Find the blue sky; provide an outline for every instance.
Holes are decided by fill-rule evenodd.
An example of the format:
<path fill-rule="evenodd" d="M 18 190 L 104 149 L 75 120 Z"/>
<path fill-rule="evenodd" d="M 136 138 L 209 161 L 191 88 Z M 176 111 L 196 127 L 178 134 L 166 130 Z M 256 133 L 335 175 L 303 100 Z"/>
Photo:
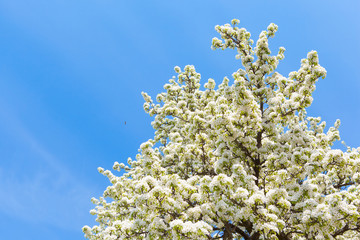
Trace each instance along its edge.
<path fill-rule="evenodd" d="M 226 23 L 235 17 L 241 20 L 240 24 L 251 32 L 254 39 L 272 22 L 279 24 L 279 31 L 270 44 L 274 50 L 281 46 L 286 47 L 285 57 L 278 70 L 284 74 L 299 68 L 300 59 L 313 49 L 318 51 L 320 62 L 328 71 L 327 78 L 319 81 L 314 96 L 314 102 L 308 113 L 314 116 L 320 116 L 331 125 L 338 118 L 342 120 L 341 137 L 349 146 L 360 147 L 360 78 L 358 73 L 360 52 L 360 2 L 356 0 L 334 1 L 329 0 L 277 1 L 178 0 L 168 1 L 79 0 L 75 1 L 51 0 L 0 0 L 0 225 L 1 239 L 31 240 L 54 239 L 83 239 L 82 225 L 94 225 L 94 218 L 88 212 L 93 206 L 90 201 L 90 197 L 99 197 L 108 184 L 107 179 L 96 171 L 99 166 L 109 169 L 115 161 L 123 162 L 136 155 L 140 144 L 153 136 L 150 118 L 142 110 L 143 100 L 140 93 L 144 91 L 154 96 L 162 90 L 162 86 L 174 75 L 173 66 L 193 64 L 202 75 L 203 81 L 212 76 L 219 84 L 224 76 L 230 76 L 240 65 L 232 51 L 212 51 L 210 47 L 212 37 L 217 36 L 213 26 Z"/>

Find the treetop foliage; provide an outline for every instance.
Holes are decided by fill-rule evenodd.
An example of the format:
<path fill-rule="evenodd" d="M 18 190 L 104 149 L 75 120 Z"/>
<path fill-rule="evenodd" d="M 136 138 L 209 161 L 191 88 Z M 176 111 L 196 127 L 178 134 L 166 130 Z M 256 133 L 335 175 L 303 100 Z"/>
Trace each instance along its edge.
<path fill-rule="evenodd" d="M 302 60 L 299 70 L 291 72 L 287 77 L 275 71 L 280 60 L 284 59 L 285 49 L 281 47 L 276 55 L 272 55 L 268 43 L 270 38 L 275 36 L 278 26 L 271 23 L 266 30 L 261 32 L 255 45 L 248 30 L 238 27 L 239 21 L 235 19 L 229 24 L 214 27 L 221 37 L 212 39 L 212 49 L 233 49 L 237 51 L 236 58 L 241 60 L 242 67 L 234 72 L 230 81 L 226 76 L 218 87 L 212 78 L 204 84 L 205 90 L 201 90 L 200 75 L 193 66 L 175 67 L 176 76 L 164 85 L 165 92 L 158 94 L 155 102 L 147 93 L 142 93 L 145 100 L 144 109 L 155 120 L 151 123 L 155 131 L 154 138 L 143 143 L 135 160 L 129 159 L 127 165 L 115 162 L 113 169 L 127 171 L 121 176 L 116 176 L 110 171 L 99 168 L 99 172 L 108 177 L 111 184 L 99 199 L 91 199 L 97 206 L 90 212 L 97 216 L 98 225 L 93 227 L 85 226 L 83 230 L 87 238 L 112 240 L 119 239 L 241 239 L 249 240 L 268 239 L 290 240 L 321 239 L 360 239 L 360 159 L 359 150 L 348 147 L 346 152 L 331 147 L 335 141 L 340 139 L 339 130 L 340 121 L 325 131 L 326 124 L 318 117 L 307 117 L 306 109 L 313 101 L 312 95 L 317 80 L 326 76 L 326 70 L 319 65 L 318 52 L 312 51 Z"/>

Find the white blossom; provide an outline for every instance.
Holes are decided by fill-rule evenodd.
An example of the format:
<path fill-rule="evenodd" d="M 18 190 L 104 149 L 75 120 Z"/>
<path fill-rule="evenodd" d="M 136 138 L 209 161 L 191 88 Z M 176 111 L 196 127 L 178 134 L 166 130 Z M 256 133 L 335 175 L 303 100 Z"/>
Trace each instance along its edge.
<path fill-rule="evenodd" d="M 153 138 L 141 144 L 140 151 L 135 160 L 128 159 L 127 164 L 115 162 L 113 169 L 119 171 L 125 170 L 124 176 L 117 176 L 99 166 L 98 171 L 109 179 L 111 184 L 104 192 L 104 196 L 91 201 L 97 206 L 90 213 L 97 216 L 98 225 L 93 227 L 83 226 L 83 232 L 88 239 L 254 239 L 304 240 L 309 239 L 360 239 L 360 149 L 348 147 L 346 152 L 332 148 L 334 142 L 340 139 L 339 120 L 325 132 L 326 124 L 321 118 L 307 116 L 306 109 L 312 104 L 316 81 L 326 76 L 326 70 L 320 66 L 317 51 L 308 52 L 307 58 L 301 60 L 300 68 L 284 76 L 275 71 L 280 60 L 284 59 L 285 48 L 281 47 L 276 55 L 272 55 L 268 43 L 278 30 L 278 25 L 270 24 L 255 43 L 246 29 L 238 27 L 239 20 L 233 19 L 231 23 L 214 27 L 221 37 L 212 39 L 212 49 L 234 49 L 243 67 L 234 72 L 232 82 L 227 77 L 217 87 L 214 79 L 210 79 L 202 85 L 206 88 L 201 90 L 201 75 L 197 73 L 194 66 L 174 67 L 176 75 L 164 86 L 165 92 L 158 94 L 155 103 L 148 94 L 142 93 L 145 101 L 144 110 L 155 119 L 152 124 L 156 132 Z"/>

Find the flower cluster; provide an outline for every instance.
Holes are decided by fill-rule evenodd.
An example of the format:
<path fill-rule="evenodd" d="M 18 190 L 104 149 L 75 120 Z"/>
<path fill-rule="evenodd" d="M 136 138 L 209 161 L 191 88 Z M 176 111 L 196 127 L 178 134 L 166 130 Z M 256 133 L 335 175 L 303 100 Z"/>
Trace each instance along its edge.
<path fill-rule="evenodd" d="M 114 171 L 123 169 L 127 172 L 121 177 L 99 167 L 99 172 L 108 177 L 111 183 L 100 199 L 91 199 L 96 206 L 90 213 L 97 216 L 98 225 L 93 227 L 86 226 L 82 229 L 87 238 L 92 240 L 139 239 L 289 239 L 360 239 L 360 150 L 350 148 L 345 152 L 330 147 L 339 139 L 339 120 L 325 132 L 326 124 L 319 118 L 307 116 L 306 110 L 311 104 L 316 81 L 326 75 L 325 69 L 320 66 L 317 53 L 313 50 L 301 62 L 300 70 L 292 72 L 286 77 L 275 71 L 280 61 L 284 58 L 284 48 L 280 48 L 276 55 L 271 55 L 268 40 L 275 35 L 278 28 L 275 24 L 270 24 L 266 31 L 261 32 L 255 45 L 246 29 L 237 27 L 240 22 L 235 19 L 230 24 L 215 27 L 222 39 L 213 38 L 212 49 L 237 49 L 236 59 L 240 59 L 243 67 L 234 73 L 232 82 L 226 77 L 217 87 L 214 80 L 210 79 L 204 84 L 205 90 L 200 89 L 200 75 L 193 66 L 175 67 L 176 76 L 164 86 L 165 92 L 158 94 L 155 102 L 144 92 L 144 110 L 155 118 L 152 125 L 155 130 L 155 137 L 142 144 L 136 160 L 128 159 L 128 165 L 114 163 Z"/>

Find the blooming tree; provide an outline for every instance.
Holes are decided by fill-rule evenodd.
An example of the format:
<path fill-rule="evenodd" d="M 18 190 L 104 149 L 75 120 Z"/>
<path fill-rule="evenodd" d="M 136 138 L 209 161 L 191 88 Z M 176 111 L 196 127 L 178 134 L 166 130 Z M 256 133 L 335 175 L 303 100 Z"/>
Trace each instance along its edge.
<path fill-rule="evenodd" d="M 99 172 L 108 177 L 112 185 L 108 187 L 100 199 L 91 199 L 97 206 L 90 212 L 97 216 L 98 227 L 83 226 L 83 231 L 88 239 L 241 239 L 249 240 L 262 239 L 360 239 L 360 150 L 348 148 L 346 152 L 330 148 L 339 137 L 339 120 L 325 132 L 325 123 L 319 117 L 308 117 L 305 109 L 311 105 L 316 81 L 327 73 L 319 64 L 316 51 L 309 52 L 306 59 L 302 59 L 300 69 L 291 73 L 286 77 L 275 71 L 280 60 L 284 58 L 284 48 L 280 48 L 278 55 L 272 55 L 268 45 L 269 38 L 273 37 L 278 27 L 272 23 L 260 35 L 255 45 L 246 29 L 238 27 L 239 20 L 234 19 L 231 25 L 215 26 L 222 39 L 213 38 L 212 49 L 235 49 L 243 67 L 233 73 L 233 82 L 226 78 L 216 87 L 214 79 L 209 79 L 201 91 L 200 76 L 193 66 L 187 66 L 182 70 L 175 66 L 177 77 L 173 77 L 164 87 L 166 91 L 157 95 L 155 103 L 149 95 L 143 92 L 145 111 L 155 118 L 152 125 L 155 130 L 155 137 L 140 145 L 141 153 L 136 156 L 136 160 L 128 159 L 128 166 L 115 162 L 113 169 L 127 171 L 121 176 L 116 176 L 110 171 L 99 168 Z"/>

